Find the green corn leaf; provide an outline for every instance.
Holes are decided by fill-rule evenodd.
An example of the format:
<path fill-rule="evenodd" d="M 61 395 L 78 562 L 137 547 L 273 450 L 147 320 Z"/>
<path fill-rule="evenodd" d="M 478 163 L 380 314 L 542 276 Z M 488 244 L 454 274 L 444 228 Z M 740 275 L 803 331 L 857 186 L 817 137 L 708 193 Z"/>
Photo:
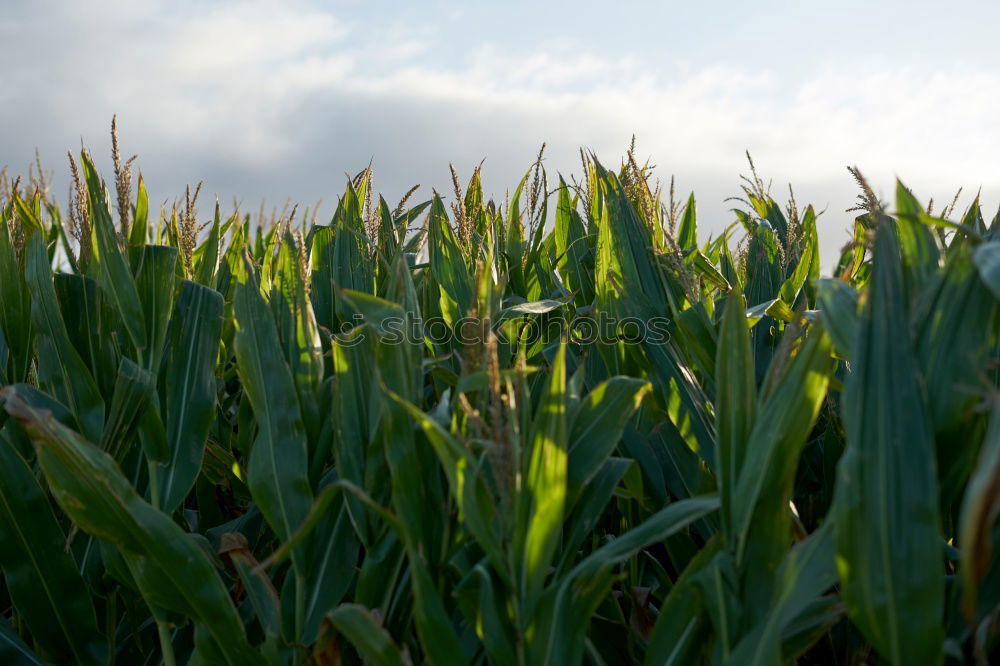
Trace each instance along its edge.
<path fill-rule="evenodd" d="M 26 248 L 25 275 L 32 293 L 31 318 L 37 333 L 37 369 L 39 386 L 70 408 L 86 437 L 99 441 L 103 430 L 105 405 L 94 379 L 70 341 L 62 316 L 58 308 L 51 272 L 43 241 L 38 233 L 29 238 Z"/>
<path fill-rule="evenodd" d="M 858 294 L 851 286 L 841 280 L 825 278 L 816 281 L 817 296 L 820 308 L 823 313 L 823 323 L 833 342 L 834 347 L 842 358 L 851 359 L 854 340 L 856 336 L 858 327 Z"/>
<path fill-rule="evenodd" d="M 26 280 L 27 274 L 18 260 L 16 251 L 7 226 L 3 225 L 0 229 L 0 273 L 3 277 L 0 281 L 0 324 L 10 355 L 7 374 L 11 383 L 22 382 L 27 380 L 33 354 L 34 335 L 32 326 L 31 309 L 31 295 Z"/>
<path fill-rule="evenodd" d="M 430 664 L 460 664 L 466 661 L 445 603 L 429 570 L 429 565 L 438 560 L 444 526 L 441 516 L 446 505 L 446 497 L 441 488 L 439 466 L 432 449 L 418 445 L 409 416 L 401 405 L 389 399 L 382 398 L 382 417 L 376 433 L 383 445 L 389 469 L 393 510 L 399 518 L 400 532 L 409 564 L 414 605 L 414 624 Z M 365 317 L 367 334 L 376 336 L 376 376 L 384 390 L 391 391 L 412 403 L 418 391 L 421 346 L 408 343 L 393 336 L 391 321 L 404 321 L 405 313 L 400 306 L 369 295 L 344 291 L 341 295 Z"/>
<path fill-rule="evenodd" d="M 518 314 L 542 314 L 550 312 L 566 305 L 564 302 L 551 299 L 542 299 L 544 300 L 521 303 L 506 308 L 499 313 L 500 316 L 511 313 Z"/>
<path fill-rule="evenodd" d="M 782 653 L 782 637 L 785 630 L 790 627 L 829 589 L 836 583 L 837 575 L 834 560 L 833 532 L 828 522 L 825 526 L 794 547 L 786 554 L 779 570 L 770 609 L 764 620 L 745 635 L 735 647 L 727 663 L 737 666 L 781 666 L 789 656 Z"/>
<path fill-rule="evenodd" d="M 505 256 L 512 291 L 517 294 L 523 295 L 527 293 L 524 271 L 525 239 L 520 199 L 532 173 L 532 168 L 529 168 L 516 187 L 507 208 L 506 230 L 501 230 L 498 236 L 504 240 L 501 254 Z"/>
<path fill-rule="evenodd" d="M 992 336 L 999 329 L 995 319 L 998 302 L 981 280 L 970 258 L 970 247 L 953 243 L 948 253 L 946 266 L 927 280 L 927 288 L 916 312 L 911 318 L 915 335 L 915 351 L 927 391 L 927 403 L 936 439 L 938 479 L 943 506 L 949 506 L 959 498 L 974 464 L 980 436 L 971 432 L 980 428 L 979 420 L 969 418 L 980 399 L 969 384 L 989 363 Z"/>
<path fill-rule="evenodd" d="M 649 382 L 629 377 L 613 377 L 596 386 L 573 412 L 569 440 L 568 482 L 571 497 L 575 496 L 579 489 L 593 477 L 612 453 L 620 440 L 626 425 L 653 387 Z"/>
<path fill-rule="evenodd" d="M 805 246 L 792 274 L 783 282 L 779 291 L 779 297 L 790 308 L 794 307 L 796 299 L 800 291 L 806 283 L 818 261 L 819 251 L 819 241 L 814 222 L 805 239 Z"/>
<path fill-rule="evenodd" d="M 972 620 L 977 614 L 977 599 L 982 580 L 996 563 L 996 555 L 993 551 L 993 536 L 995 524 L 1000 511 L 1000 499 L 996 490 L 1000 483 L 1000 400 L 995 399 L 991 412 L 989 428 L 983 442 L 976 467 L 967 485 L 962 505 L 959 527 L 959 542 L 962 554 L 960 572 L 964 589 L 963 608 L 967 619 Z"/>
<path fill-rule="evenodd" d="M 83 275 L 58 273 L 53 276 L 53 284 L 59 308 L 70 340 L 92 375 L 105 401 L 111 400 L 121 355 L 117 341 L 120 325 L 118 316 L 102 293 L 96 280 Z"/>
<path fill-rule="evenodd" d="M 466 314 L 472 304 L 474 292 L 473 281 L 454 232 L 449 224 L 443 203 L 436 197 L 432 203 L 429 221 L 429 255 L 431 270 L 442 291 L 441 306 L 446 322 L 451 325 Z"/>
<path fill-rule="evenodd" d="M 0 659 L 10 666 L 46 666 L 44 662 L 20 639 L 10 626 L 6 619 L 0 619 Z"/>
<path fill-rule="evenodd" d="M 400 235 L 405 234 L 405 229 L 398 229 L 387 202 L 380 194 L 378 206 L 378 229 L 377 246 L 391 262 L 400 254 L 401 243 L 403 239 Z"/>
<path fill-rule="evenodd" d="M 877 232 L 871 290 L 854 345 L 852 372 L 846 382 L 843 410 L 848 446 L 840 462 L 834 503 L 837 564 L 848 614 L 883 657 L 894 664 L 942 663 L 942 625 L 944 585 L 937 483 L 932 436 L 926 403 L 909 336 L 899 241 L 890 222 L 882 221 Z"/>
<path fill-rule="evenodd" d="M 352 324 L 349 308 L 341 312 L 347 306 L 338 299 L 337 293 L 339 289 L 350 289 L 366 293 L 374 293 L 374 280 L 372 268 L 364 242 L 352 231 L 342 226 L 331 228 L 321 227 L 314 230 L 310 252 L 311 287 L 310 296 L 317 324 L 333 332 L 341 332 L 339 324 Z"/>
<path fill-rule="evenodd" d="M 428 663 L 437 666 L 461 665 L 467 663 L 467 659 L 463 657 L 461 646 L 452 621 L 423 561 L 412 552 L 408 555 L 415 610 L 414 620 Z"/>
<path fill-rule="evenodd" d="M 587 588 L 602 597 L 610 587 L 609 568 L 653 543 L 663 540 L 717 509 L 719 505 L 717 497 L 701 497 L 675 502 L 653 515 L 636 527 L 596 550 L 579 563 L 546 593 L 547 598 L 541 601 L 541 624 L 528 647 L 535 663 L 550 663 L 558 656 L 571 664 L 574 660 L 566 655 L 581 654 L 583 644 L 581 633 L 600 599 L 593 600 L 586 593 Z"/>
<path fill-rule="evenodd" d="M 9 361 L 9 347 L 2 329 L 0 327 L 0 383 L 5 384 L 9 383 L 7 372 Z"/>
<path fill-rule="evenodd" d="M 240 273 L 242 264 L 242 254 L 247 242 L 249 231 L 243 222 L 234 216 L 232 219 L 230 245 L 222 254 L 216 275 L 214 288 L 222 294 L 227 302 L 227 320 L 231 314 L 229 304 L 231 304 L 235 282 L 234 277 Z M 231 330 L 231 324 L 227 321 L 227 330 Z M 231 340 L 231 336 L 227 335 L 227 340 Z"/>
<path fill-rule="evenodd" d="M 712 393 L 715 389 L 714 383 L 715 361 L 717 350 L 717 337 L 711 314 L 706 307 L 706 301 L 702 301 L 682 311 L 675 319 L 673 331 L 668 330 L 675 347 L 681 350 L 693 368 L 699 372 L 706 393 Z M 658 332 L 662 331 L 667 327 L 663 326 Z"/>
<path fill-rule="evenodd" d="M 736 491 L 739 474 L 744 465 L 747 444 L 756 419 L 757 407 L 757 390 L 755 381 L 754 360 L 750 343 L 750 332 L 745 315 L 746 304 L 741 293 L 734 292 L 729 297 L 723 314 L 716 363 L 716 385 L 718 389 L 715 407 L 716 416 L 718 476 L 721 499 L 721 519 L 728 538 L 735 536 L 733 532 L 734 502 L 739 501 Z"/>
<path fill-rule="evenodd" d="M 841 255 L 834 277 L 843 280 L 855 280 L 862 277 L 862 268 L 867 246 L 866 239 L 868 232 L 868 227 L 866 221 L 866 216 L 859 216 L 855 221 L 852 241 Z"/>
<path fill-rule="evenodd" d="M 914 286 L 922 286 L 937 269 L 940 261 L 940 250 L 936 236 L 927 225 L 923 223 L 922 217 L 926 217 L 923 208 L 901 181 L 897 180 L 896 195 L 896 203 L 898 219 L 897 230 L 901 252 L 904 279 Z"/>
<path fill-rule="evenodd" d="M 16 391 L 19 398 L 34 408 L 50 412 L 55 419 L 72 429 L 78 429 L 78 425 L 73 415 L 67 407 L 39 389 L 27 384 L 15 384 L 9 386 Z M 33 459 L 33 449 L 30 445 L 24 450 L 18 449 L 25 459 Z M 7 412 L 0 409 L 0 418 L 5 419 L 9 416 Z M 6 434 L 12 434 L 10 430 L 6 430 Z M 0 398 L 0 407 L 2 407 L 2 398 Z"/>
<path fill-rule="evenodd" d="M 405 534 L 404 527 L 392 512 L 380 505 L 362 489 L 344 479 L 331 482 L 319 493 L 306 518 L 294 534 L 282 542 L 281 546 L 270 555 L 258 568 L 263 569 L 283 561 L 297 548 L 306 543 L 323 524 L 330 512 L 330 508 L 341 494 L 345 492 L 356 497 L 382 519 L 391 530 L 401 535 Z"/>
<path fill-rule="evenodd" d="M 758 385 L 762 382 L 777 344 L 777 337 L 774 332 L 774 317 L 781 318 L 779 312 L 770 312 L 771 307 L 788 307 L 778 296 L 784 279 L 779 248 L 779 239 L 771 225 L 762 222 L 753 232 L 748 243 L 747 274 L 745 295 L 748 303 L 762 304 L 762 319 L 754 328 L 751 335 L 755 358 L 755 367 Z"/>
<path fill-rule="evenodd" d="M 15 390 L 8 388 L 2 391 L 7 410 L 20 421 L 35 442 L 41 467 L 58 503 L 81 529 L 114 545 L 124 557 L 130 572 L 148 604 L 182 613 L 204 626 L 228 664 L 260 664 L 260 658 L 247 642 L 243 626 L 226 590 L 204 550 L 164 514 L 154 508 L 141 498 L 108 455 L 56 421 L 47 413 L 38 411 L 19 399 Z"/>
<path fill-rule="evenodd" d="M 108 195 L 89 156 L 83 152 L 81 161 L 89 195 L 89 213 L 93 228 L 93 234 L 96 239 L 95 256 L 99 263 L 101 286 L 120 313 L 129 338 L 137 351 L 145 360 L 150 352 L 148 344 L 144 310 L 132 271 L 118 241 L 112 219 Z M 150 367 L 150 363 L 143 363 L 146 367 Z"/>
<path fill-rule="evenodd" d="M 611 457 L 606 460 L 582 489 L 571 498 L 574 502 L 571 513 L 567 517 L 564 524 L 564 533 L 556 567 L 559 572 L 565 571 L 570 568 L 580 546 L 593 532 L 608 506 L 619 482 L 633 464 L 631 459 Z"/>
<path fill-rule="evenodd" d="M 51 539 L 44 554 L 74 575 L 65 606 L 82 597 L 97 618 L 76 636 L 25 609 L 52 603 L 36 571 L 30 584 L 0 577 L 0 662 L 81 662 L 61 641 L 94 643 L 117 663 L 268 664 L 371 662 L 450 664 L 782 664 L 829 660 L 932 664 L 992 657 L 997 637 L 990 620 L 1000 595 L 995 488 L 993 392 L 1000 386 L 1000 254 L 996 249 L 1000 216 L 987 227 L 977 196 L 959 217 L 935 218 L 899 183 L 894 217 L 875 209 L 855 217 L 831 278 L 821 279 L 816 210 L 776 202 L 757 173 L 744 181 L 742 208 L 725 230 L 699 242 L 695 199 L 651 189 L 649 164 L 625 163 L 611 172 L 584 151 L 584 177 L 549 191 L 546 173 L 536 162 L 503 201 L 478 168 L 450 204 L 441 196 L 397 212 L 376 192 L 370 167 L 349 178 L 328 224 L 317 225 L 314 210 L 259 219 L 218 206 L 191 249 L 183 212 L 165 207 L 150 221 L 149 194 L 141 177 L 130 230 L 116 229 L 118 204 L 85 155 L 83 205 L 65 216 L 35 180 L 0 200 L 0 378 L 22 419 L 12 418 L 0 398 L 0 444 L 18 464 L 0 474 L 36 483 L 27 511 L 6 485 L 0 491 L 15 508 L 0 518 L 0 561 L 11 547 L 7 526 L 33 512 Z M 491 327 L 497 337 L 484 342 L 454 339 L 459 325 L 464 336 Z"/>
<path fill-rule="evenodd" d="M 781 653 L 783 658 L 787 660 L 799 659 L 801 661 L 805 653 L 818 643 L 822 643 L 834 627 L 844 619 L 844 606 L 839 597 L 832 594 L 817 597 L 783 630 L 781 638 Z"/>
<path fill-rule="evenodd" d="M 1000 240 L 990 240 L 977 247 L 973 253 L 973 261 L 983 282 L 990 290 L 996 298 L 1000 300 Z"/>
<path fill-rule="evenodd" d="M 646 317 L 665 314 L 669 309 L 677 311 L 677 307 L 671 307 L 669 292 L 664 288 L 660 270 L 651 252 L 652 240 L 648 229 L 639 218 L 619 182 L 614 175 L 601 169 L 601 185 L 606 203 L 601 219 L 597 244 L 597 302 L 600 308 L 614 315 Z"/>
<path fill-rule="evenodd" d="M 723 291 L 727 291 L 731 289 L 731 285 L 729 281 L 717 267 L 700 251 L 695 251 L 693 264 L 698 273 L 702 275 L 707 280 Z"/>
<path fill-rule="evenodd" d="M 137 195 L 132 225 L 130 232 L 129 244 L 134 247 L 144 246 L 147 242 L 148 235 L 148 217 L 149 213 L 148 194 L 142 174 L 140 171 L 137 188 Z"/>
<path fill-rule="evenodd" d="M 820 248 L 817 225 L 817 220 L 818 216 L 813 206 L 809 204 L 803 216 L 801 224 L 802 228 L 812 244 L 814 250 L 811 254 L 811 265 L 808 272 L 806 286 L 820 277 Z"/>
<path fill-rule="evenodd" d="M 85 664 L 103 664 L 106 659 L 106 647 L 97 627 L 96 615 L 85 583 L 72 556 L 65 550 L 65 537 L 52 511 L 46 494 L 25 462 L 6 441 L 0 438 L 0 560 L 6 582 L 6 590 L 47 659 Z"/>
<path fill-rule="evenodd" d="M 742 290 L 745 288 L 742 272 L 737 270 L 736 261 L 729 246 L 729 236 L 728 235 L 721 237 L 720 253 L 719 268 L 720 272 L 729 284 L 733 287 Z"/>
<path fill-rule="evenodd" d="M 689 562 L 664 601 L 650 637 L 644 663 L 648 666 L 682 666 L 699 662 L 699 658 L 705 659 L 710 645 L 710 628 L 703 598 L 695 583 L 700 573 L 713 563 L 722 545 L 721 538 L 712 538 Z"/>
<path fill-rule="evenodd" d="M 689 196 L 682 215 L 678 232 L 677 243 L 683 251 L 696 251 L 698 242 L 697 237 L 696 210 L 696 204 L 693 191 Z"/>
<path fill-rule="evenodd" d="M 334 271 L 336 265 L 333 259 L 334 249 L 335 231 L 327 227 L 315 227 L 311 233 L 310 261 L 311 283 L 310 297 L 318 325 L 332 331 L 336 331 L 336 291 L 338 287 L 338 281 Z"/>
<path fill-rule="evenodd" d="M 752 619 L 766 609 L 775 575 L 790 538 L 791 514 L 789 507 L 797 461 L 825 399 L 833 366 L 830 340 L 819 324 L 815 324 L 801 347 L 776 385 L 759 406 L 736 483 L 732 506 L 737 565 L 741 568 L 744 599 Z"/>
<path fill-rule="evenodd" d="M 561 344 L 551 370 L 551 379 L 541 398 L 534 424 L 526 476 L 525 497 L 521 500 L 524 519 L 518 526 L 524 530 L 521 581 L 524 596 L 530 603 L 540 591 L 558 544 L 566 501 L 568 465 L 567 452 L 565 346 Z"/>
<path fill-rule="evenodd" d="M 476 632 L 492 662 L 500 666 L 513 666 L 518 663 L 515 645 L 516 641 L 512 635 L 512 628 L 503 605 L 503 595 L 497 593 L 492 577 L 484 566 L 477 564 L 471 575 L 478 584 L 478 602 L 476 612 Z"/>
<path fill-rule="evenodd" d="M 347 508 L 342 506 L 327 513 L 317 526 L 306 566 L 305 585 L 306 592 L 303 602 L 303 627 L 301 640 L 307 644 L 315 641 L 324 615 L 341 601 L 348 592 L 354 580 L 359 551 L 359 543 L 354 531 Z"/>
<path fill-rule="evenodd" d="M 282 539 L 287 539 L 303 521 L 313 500 L 307 476 L 306 437 L 292 375 L 284 360 L 276 325 L 269 309 L 260 294 L 259 284 L 247 257 L 246 269 L 236 289 L 234 304 L 236 356 L 244 391 L 252 406 L 259 428 L 253 444 L 248 471 L 248 483 L 254 498 L 269 524 Z"/>
<path fill-rule="evenodd" d="M 663 269 L 651 250 L 653 243 L 650 232 L 638 216 L 617 178 L 596 165 L 605 206 L 598 220 L 595 308 L 619 320 L 632 316 L 647 321 L 681 311 L 678 299 L 664 277 Z M 653 367 L 650 377 L 665 404 L 675 395 L 680 401 L 671 414 L 676 424 L 684 423 L 694 449 L 712 466 L 714 439 L 713 428 L 705 408 L 708 402 L 703 389 L 692 378 L 686 367 L 687 363 L 673 340 L 664 343 L 649 336 L 643 342 L 642 348 L 646 357 L 637 362 Z M 606 360 L 611 373 L 619 372 Z"/>
<path fill-rule="evenodd" d="M 411 561 L 418 556 L 434 563 L 440 555 L 441 541 L 446 524 L 441 518 L 447 504 L 447 494 L 442 482 L 440 467 L 433 450 L 417 438 L 409 416 L 401 405 L 388 397 L 387 392 L 392 392 L 412 403 L 417 399 L 420 378 L 420 347 L 416 344 L 408 344 L 383 328 L 390 320 L 402 321 L 404 316 L 402 308 L 373 297 L 359 298 L 354 293 L 350 299 L 366 317 L 365 334 L 375 336 L 376 380 L 382 394 L 377 396 L 381 418 L 377 424 L 373 424 L 374 442 L 381 445 L 387 469 L 392 506 L 405 528 L 402 538 Z"/>
<path fill-rule="evenodd" d="M 12 193 L 12 207 L 16 214 L 17 219 L 25 228 L 28 233 L 41 232 L 45 233 L 47 225 L 41 220 L 41 197 L 37 194 L 31 197 L 28 203 L 16 193 Z"/>
<path fill-rule="evenodd" d="M 773 319 L 789 322 L 794 320 L 795 314 L 782 299 L 776 298 L 746 309 L 745 314 L 747 319 L 750 320 L 752 326 L 762 321 L 769 321 Z"/>
<path fill-rule="evenodd" d="M 323 378 L 322 350 L 315 317 L 307 296 L 308 284 L 296 251 L 296 240 L 287 232 L 279 250 L 277 268 L 271 290 L 269 304 L 274 314 L 285 355 L 297 387 L 301 403 L 312 397 Z"/>
<path fill-rule="evenodd" d="M 165 418 L 168 462 L 160 471 L 161 508 L 170 514 L 181 504 L 193 486 L 201 468 L 206 439 L 215 410 L 216 394 L 215 366 L 219 351 L 223 322 L 223 299 L 217 291 L 185 279 L 181 284 L 180 292 L 171 321 L 166 354 L 161 379 L 161 411 Z"/>
<path fill-rule="evenodd" d="M 704 568 L 692 574 L 690 582 L 700 594 L 705 614 L 713 629 L 712 661 L 717 663 L 729 658 L 748 610 L 739 591 L 738 575 L 732 554 L 728 550 L 717 552 Z"/>
<path fill-rule="evenodd" d="M 706 462 L 690 445 L 681 432 L 671 421 L 666 420 L 646 438 L 627 428 L 622 439 L 627 454 L 635 458 L 643 473 L 650 483 L 650 501 L 654 507 L 664 505 L 669 497 L 686 499 L 716 490 L 716 485 Z"/>
<path fill-rule="evenodd" d="M 364 658 L 365 662 L 381 666 L 407 666 L 410 662 L 394 642 L 389 634 L 376 619 L 369 610 L 356 604 L 342 604 L 326 616 L 334 626 L 345 636 Z"/>
<path fill-rule="evenodd" d="M 121 462 L 130 449 L 131 444 L 147 414 L 156 409 L 155 400 L 156 385 L 154 375 L 126 358 L 122 358 L 111 403 L 100 446 L 117 461 Z M 143 438 L 148 460 L 160 461 L 168 459 L 168 452 L 165 439 L 159 432 Z"/>
<path fill-rule="evenodd" d="M 338 284 L 342 287 L 371 293 L 374 272 L 368 259 L 368 239 L 363 207 L 367 193 L 368 184 L 366 176 L 365 182 L 353 183 L 349 181 L 332 222 L 337 229 L 337 258 L 336 269 L 343 278 Z"/>
<path fill-rule="evenodd" d="M 283 350 L 296 387 L 301 414 L 306 431 L 311 467 L 318 476 L 330 448 L 329 438 L 334 428 L 325 417 L 326 407 L 320 402 L 327 394 L 321 391 L 324 378 L 324 359 L 319 330 L 309 297 L 308 271 L 300 257 L 298 241 L 288 231 L 280 248 L 269 300 L 269 304 L 274 316 Z M 302 257 L 307 252 L 303 246 Z"/>
<path fill-rule="evenodd" d="M 539 605 L 533 630 L 540 638 L 529 643 L 527 663 L 553 663 L 554 659 L 567 664 L 581 664 L 588 641 L 586 636 L 589 621 L 596 613 L 601 603 L 611 591 L 613 576 L 609 569 L 602 568 L 584 580 L 549 590 Z"/>
<path fill-rule="evenodd" d="M 574 293 L 574 302 L 579 306 L 592 303 L 594 294 L 592 249 L 583 222 L 570 197 L 569 189 L 560 177 L 559 196 L 555 222 L 555 234 L 556 250 L 561 259 L 557 267 L 567 288 Z"/>
<path fill-rule="evenodd" d="M 496 570 L 509 580 L 510 576 L 507 572 L 506 558 L 502 550 L 502 546 L 495 532 L 492 503 L 478 462 L 467 449 L 457 442 L 439 423 L 410 403 L 390 391 L 389 396 L 405 408 L 409 415 L 421 428 L 437 455 L 443 468 L 460 513 L 460 517 L 486 553 Z"/>
<path fill-rule="evenodd" d="M 243 584 L 256 616 L 268 638 L 275 639 L 280 635 L 280 607 L 277 593 L 270 579 L 258 568 L 245 536 L 239 532 L 223 534 L 220 539 L 219 553 L 229 559 Z"/>
<path fill-rule="evenodd" d="M 221 217 L 220 208 L 217 201 L 212 225 L 207 239 L 198 249 L 198 262 L 195 271 L 194 281 L 210 288 L 216 288 L 215 280 L 220 258 L 220 237 L 224 232 L 221 228 Z"/>
<path fill-rule="evenodd" d="M 333 456 L 340 478 L 373 491 L 373 485 L 365 479 L 383 479 L 386 473 L 384 455 L 373 443 L 374 403 L 374 339 L 360 326 L 342 338 L 334 338 L 332 344 L 333 367 L 335 378 L 333 394 L 333 414 L 335 433 L 333 444 Z M 370 533 L 365 509 L 357 498 L 348 496 L 347 507 L 362 543 L 369 547 L 375 535 Z M 369 450 L 373 455 L 368 458 Z"/>
<path fill-rule="evenodd" d="M 178 253 L 177 248 L 148 245 L 140 248 L 132 248 L 132 253 L 135 266 L 135 283 L 144 316 L 144 329 L 147 335 L 148 348 L 143 359 L 146 368 L 155 370 L 159 365 L 162 355 L 175 294 L 175 271 Z"/>

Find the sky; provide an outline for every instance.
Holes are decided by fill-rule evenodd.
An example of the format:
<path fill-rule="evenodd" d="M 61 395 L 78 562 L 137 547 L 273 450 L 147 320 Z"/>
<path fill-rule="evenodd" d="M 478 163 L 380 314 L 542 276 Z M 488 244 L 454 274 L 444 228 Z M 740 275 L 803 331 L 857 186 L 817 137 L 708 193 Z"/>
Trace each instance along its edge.
<path fill-rule="evenodd" d="M 7 0 L 0 21 L 0 56 L 5 64 L 0 86 L 0 164 L 24 173 L 38 150 L 61 200 L 69 182 L 65 152 L 84 142 L 108 170 L 110 117 L 118 114 L 123 153 L 136 153 L 154 204 L 175 200 L 188 184 L 204 181 L 203 194 L 256 211 L 262 200 L 279 208 L 289 199 L 331 210 L 348 174 L 374 163 L 376 184 L 392 205 L 413 184 L 450 193 L 449 161 L 465 180 L 482 160 L 486 190 L 499 199 L 520 179 L 544 141 L 549 176 L 579 174 L 579 148 L 591 149 L 605 165 L 618 166 L 634 133 L 639 158 L 650 158 L 659 177 L 696 194 L 701 234 L 718 233 L 735 220 L 726 198 L 738 194 L 748 149 L 776 199 L 783 200 L 791 183 L 800 208 L 811 202 L 820 211 L 824 272 L 831 272 L 839 247 L 845 243 L 856 189 L 845 167 L 856 164 L 891 205 L 897 176 L 925 202 L 933 197 L 938 209 L 964 187 L 960 210 L 980 188 L 987 211 L 1000 205 L 1000 2 L 853 1 L 553 2 L 408 2 L 314 1 Z"/>

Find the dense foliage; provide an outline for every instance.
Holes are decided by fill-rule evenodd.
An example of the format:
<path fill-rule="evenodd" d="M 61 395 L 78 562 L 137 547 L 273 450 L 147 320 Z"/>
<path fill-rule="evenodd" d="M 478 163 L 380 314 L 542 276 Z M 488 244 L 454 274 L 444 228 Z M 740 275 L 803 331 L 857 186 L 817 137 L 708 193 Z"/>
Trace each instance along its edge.
<path fill-rule="evenodd" d="M 68 210 L 63 215 L 38 179 L 6 188 L 0 232 L 0 659 L 4 664 L 499 664 L 985 664 L 998 657 L 1000 464 L 1000 222 L 985 223 L 976 199 L 956 223 L 925 209 L 901 183 L 891 210 L 860 180 L 862 209 L 832 278 L 820 278 L 816 212 L 777 204 L 756 174 L 745 180 L 733 227 L 714 239 L 699 238 L 693 196 L 682 205 L 652 186 L 649 169 L 630 158 L 615 172 L 584 156 L 582 181 L 550 187 L 539 159 L 503 206 L 485 199 L 478 169 L 448 209 L 441 197 L 394 209 L 372 193 L 370 168 L 349 181 L 329 225 L 292 210 L 263 225 L 238 211 L 204 222 L 196 213 L 197 191 L 153 216 L 141 177 L 135 196 L 116 149 L 113 195 L 84 152 Z"/>

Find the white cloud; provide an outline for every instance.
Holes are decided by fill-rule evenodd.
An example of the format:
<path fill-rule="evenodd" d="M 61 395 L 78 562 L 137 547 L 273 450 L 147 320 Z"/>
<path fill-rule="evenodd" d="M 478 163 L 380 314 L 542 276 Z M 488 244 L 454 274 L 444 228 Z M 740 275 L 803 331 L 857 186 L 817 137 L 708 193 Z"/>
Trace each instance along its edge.
<path fill-rule="evenodd" d="M 11 83 L 0 88 L 0 121 L 9 130 L 0 141 L 4 161 L 26 165 L 38 144 L 45 158 L 55 160 L 82 135 L 99 151 L 112 112 L 121 118 L 126 149 L 136 150 L 155 193 L 180 192 L 184 182 L 206 179 L 208 190 L 237 195 L 249 204 L 260 198 L 335 199 L 344 171 L 360 169 L 374 155 L 380 185 L 394 196 L 416 181 L 447 191 L 447 161 L 469 170 L 485 156 L 487 184 L 501 189 L 514 184 L 542 141 L 550 142 L 550 169 L 572 172 L 580 144 L 616 164 L 633 131 L 664 174 L 677 173 L 681 187 L 696 189 L 705 225 L 716 232 L 732 220 L 723 197 L 735 193 L 748 147 L 780 195 L 791 181 L 800 199 L 831 207 L 822 231 L 827 239 L 826 266 L 840 242 L 854 190 L 843 166 L 858 163 L 889 196 L 897 173 L 923 197 L 947 198 L 958 185 L 984 186 L 988 202 L 1000 200 L 1000 177 L 994 164 L 1000 129 L 993 116 L 1000 105 L 1000 71 L 964 68 L 911 71 L 887 64 L 861 69 L 853 62 L 831 63 L 804 76 L 791 76 L 779 66 L 761 70 L 736 64 L 663 64 L 631 52 L 611 56 L 582 48 L 564 36 L 529 51 L 513 52 L 499 42 L 468 45 L 463 59 L 436 59 L 437 46 L 455 35 L 439 35 L 431 25 L 377 27 L 302 3 L 224 2 L 205 11 L 192 4 L 176 7 L 148 0 L 120 10 L 98 5 L 85 12 L 61 5 L 58 21 L 49 6 L 13 12 L 2 35 L 5 60 L 16 62 Z"/>

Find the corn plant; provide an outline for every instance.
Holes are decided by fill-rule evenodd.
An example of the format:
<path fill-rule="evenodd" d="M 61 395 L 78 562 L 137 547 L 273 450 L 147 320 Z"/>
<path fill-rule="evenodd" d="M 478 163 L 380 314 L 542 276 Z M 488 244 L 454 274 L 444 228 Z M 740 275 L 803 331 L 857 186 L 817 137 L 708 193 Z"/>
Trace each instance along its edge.
<path fill-rule="evenodd" d="M 122 164 L 115 139 L 113 197 L 86 151 L 70 160 L 75 184 L 65 215 L 37 177 L 3 192 L 0 260 L 0 662 L 14 664 L 553 664 L 988 664 L 999 658 L 1000 560 L 995 554 L 1000 508 L 1000 221 L 985 222 L 978 198 L 955 220 L 953 205 L 938 216 L 898 183 L 894 210 L 879 200 L 856 169 L 862 207 L 831 277 L 821 277 L 817 211 L 777 203 L 755 171 L 744 180 L 732 226 L 716 237 L 700 238 L 694 194 L 682 202 L 653 184 L 651 170 L 630 156 L 615 170 L 584 153 L 580 178 L 550 183 L 540 155 L 503 205 L 487 198 L 478 168 L 449 205 L 441 196 L 393 208 L 373 191 L 370 167 L 349 180 L 328 225 L 296 209 L 258 220 L 238 210 L 199 217 L 197 187 L 172 207 L 153 213 L 143 178 L 131 193 L 131 160 Z"/>

